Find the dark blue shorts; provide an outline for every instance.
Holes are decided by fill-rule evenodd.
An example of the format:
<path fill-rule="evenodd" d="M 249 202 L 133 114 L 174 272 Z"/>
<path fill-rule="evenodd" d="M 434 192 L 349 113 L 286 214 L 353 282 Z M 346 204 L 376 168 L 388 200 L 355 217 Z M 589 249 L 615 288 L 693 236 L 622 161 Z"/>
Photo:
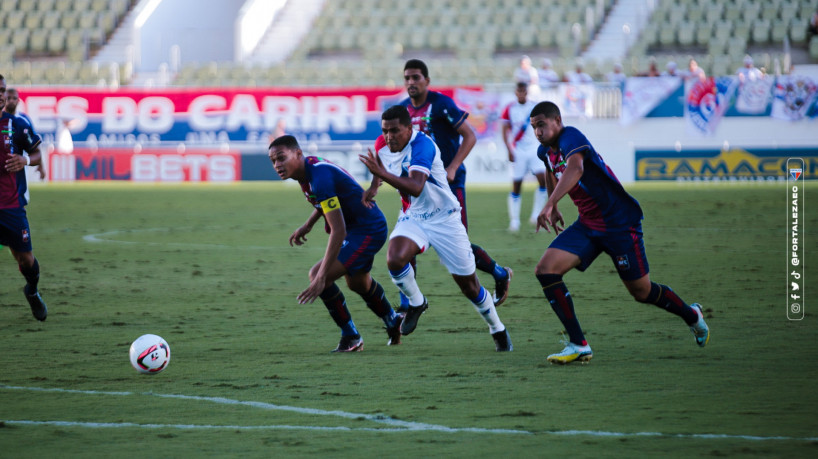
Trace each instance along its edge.
<path fill-rule="evenodd" d="M 568 227 L 553 240 L 549 247 L 563 250 L 577 255 L 581 261 L 577 269 L 584 272 L 601 252 L 605 252 L 610 256 L 621 279 L 626 281 L 639 279 L 650 272 L 644 246 L 641 224 L 636 225 L 625 231 L 611 232 L 592 231 L 577 221 Z"/>
<path fill-rule="evenodd" d="M 15 209 L 0 209 L 0 245 L 8 246 L 16 252 L 31 252 L 32 248 L 29 224 L 24 207 Z"/>
<path fill-rule="evenodd" d="M 360 272 L 368 272 L 372 269 L 374 258 L 378 251 L 382 248 L 386 241 L 388 236 L 388 228 L 384 225 L 374 230 L 371 228 L 347 228 L 348 232 L 338 256 L 338 260 L 343 264 L 350 276 Z"/>

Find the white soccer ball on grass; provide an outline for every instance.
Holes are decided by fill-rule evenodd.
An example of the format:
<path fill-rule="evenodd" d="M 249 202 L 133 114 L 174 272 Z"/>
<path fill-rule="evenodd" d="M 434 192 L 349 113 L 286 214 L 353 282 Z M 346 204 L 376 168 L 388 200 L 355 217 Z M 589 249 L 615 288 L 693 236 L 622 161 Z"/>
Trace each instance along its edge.
<path fill-rule="evenodd" d="M 132 344 L 129 351 L 131 364 L 138 372 L 145 374 L 156 374 L 164 370 L 169 363 L 171 354 L 169 345 L 164 339 L 157 335 L 151 334 L 145 334 L 136 339 Z"/>

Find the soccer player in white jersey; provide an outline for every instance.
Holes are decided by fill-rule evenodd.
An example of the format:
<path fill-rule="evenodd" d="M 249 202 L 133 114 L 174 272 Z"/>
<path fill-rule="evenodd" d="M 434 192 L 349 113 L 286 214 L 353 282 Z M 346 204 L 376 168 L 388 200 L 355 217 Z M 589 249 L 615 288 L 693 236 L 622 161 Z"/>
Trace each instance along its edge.
<path fill-rule="evenodd" d="M 433 246 L 442 264 L 447 268 L 465 296 L 469 299 L 488 325 L 497 351 L 512 351 L 512 344 L 505 326 L 498 317 L 492 296 L 480 283 L 476 273 L 476 265 L 467 233 L 461 219 L 459 202 L 449 187 L 439 150 L 433 141 L 421 132 L 413 130 L 411 117 L 405 106 L 397 105 L 386 110 L 382 115 L 382 134 L 376 142 L 376 152 L 369 151 L 359 157 L 373 175 L 372 185 L 363 196 L 364 201 L 372 202 L 381 183 L 386 182 L 398 190 L 402 200 L 402 210 L 390 236 L 387 257 L 387 264 L 394 283 L 409 300 L 409 307 L 400 328 L 401 335 L 408 335 L 416 328 L 419 317 L 428 307 L 427 300 L 418 287 L 410 260 Z"/>
<path fill-rule="evenodd" d="M 519 231 L 521 206 L 522 202 L 521 193 L 522 182 L 526 174 L 530 172 L 536 177 L 539 187 L 534 195 L 534 200 L 529 220 L 532 225 L 536 225 L 538 216 L 547 201 L 546 170 L 544 162 L 537 157 L 539 143 L 530 125 L 529 115 L 536 103 L 528 99 L 528 85 L 521 82 L 516 85 L 515 94 L 518 100 L 509 104 L 501 114 L 501 120 L 503 124 L 503 137 L 507 150 L 511 168 L 512 184 L 512 190 L 508 198 L 509 226 L 509 231 L 514 232 Z"/>

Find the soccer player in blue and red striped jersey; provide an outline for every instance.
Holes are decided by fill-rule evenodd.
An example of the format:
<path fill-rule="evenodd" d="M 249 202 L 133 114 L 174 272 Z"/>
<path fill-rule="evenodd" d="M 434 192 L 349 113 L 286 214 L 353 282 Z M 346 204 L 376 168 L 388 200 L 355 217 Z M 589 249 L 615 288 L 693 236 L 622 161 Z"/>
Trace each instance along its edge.
<path fill-rule="evenodd" d="M 292 233 L 289 239 L 290 245 L 302 245 L 307 241 L 306 236 L 323 216 L 329 237 L 324 257 L 309 270 L 310 285 L 297 296 L 300 304 L 312 303 L 317 297 L 323 301 L 331 316 L 341 330 L 342 337 L 334 352 L 354 352 L 363 350 L 363 340 L 352 319 L 343 294 L 335 281 L 345 276 L 348 287 L 361 296 L 367 305 L 385 324 L 389 338 L 388 345 L 400 344 L 400 319 L 385 296 L 382 286 L 370 276 L 375 255 L 386 242 L 388 235 L 387 223 L 383 214 L 374 202 L 364 204 L 362 197 L 364 190 L 349 173 L 337 165 L 315 156 L 305 157 L 295 137 L 286 134 L 275 139 L 269 146 L 268 153 L 274 168 L 282 180 L 291 179 L 298 181 L 308 201 L 315 208 L 306 222 Z"/>
<path fill-rule="evenodd" d="M 464 226 L 468 229 L 468 220 L 466 206 L 466 192 L 465 188 L 466 172 L 463 162 L 476 143 L 476 135 L 466 120 L 469 114 L 458 107 L 450 97 L 435 91 L 427 90 L 430 80 L 427 66 L 422 60 L 412 59 L 406 62 L 404 68 L 404 84 L 409 96 L 399 104 L 407 107 L 412 119 L 413 127 L 431 138 L 439 148 L 450 188 L 459 201 L 461 209 L 461 218 Z M 507 299 L 509 283 L 512 275 L 512 269 L 498 265 L 482 247 L 472 243 L 472 249 L 478 269 L 492 275 L 495 281 L 494 301 L 497 306 L 501 304 Z"/>
<path fill-rule="evenodd" d="M 27 204 L 26 193 L 28 188 L 25 172 L 25 165 L 39 165 L 42 157 L 39 148 L 41 140 L 25 120 L 4 111 L 0 117 L 0 182 L 0 245 L 8 246 L 26 282 L 23 290 L 35 319 L 45 321 L 47 317 L 47 308 L 38 290 L 40 271 L 39 262 L 33 254 L 29 223 L 25 208 Z M 5 94 L 6 86 L 5 79 L 0 74 L 0 111 L 5 105 Z"/>
<path fill-rule="evenodd" d="M 6 103 L 3 111 L 7 112 L 12 115 L 16 115 L 24 120 L 28 123 L 30 129 L 36 134 L 36 130 L 34 130 L 33 123 L 30 117 L 26 113 L 17 111 L 19 105 L 20 99 L 18 90 L 14 88 L 7 88 L 5 92 Z M 45 179 L 46 174 L 43 165 L 45 158 L 41 158 L 40 164 L 36 165 L 36 171 L 39 175 L 39 179 Z"/>
<path fill-rule="evenodd" d="M 614 174 L 580 131 L 573 127 L 563 125 L 559 108 L 550 101 L 536 104 L 530 115 L 531 125 L 540 144 L 538 155 L 545 163 L 551 179 L 547 181 L 549 198 L 538 217 L 537 228 L 554 229 L 557 235 L 536 266 L 535 273 L 552 308 L 569 334 L 569 341 L 563 351 L 547 356 L 549 362 L 563 364 L 575 361 L 589 361 L 593 354 L 586 340 L 574 311 L 573 301 L 563 281 L 563 275 L 575 268 L 583 272 L 602 251 L 609 255 L 625 287 L 637 301 L 655 305 L 681 317 L 689 326 L 699 346 L 704 347 L 709 340 L 709 329 L 705 323 L 701 306 L 696 303 L 688 305 L 670 287 L 650 281 L 649 268 L 644 246 L 641 222 L 643 214 L 639 203 L 627 193 Z M 557 207 L 558 203 L 567 193 L 577 207 L 579 215 L 577 221 L 565 228 L 563 218 Z"/>

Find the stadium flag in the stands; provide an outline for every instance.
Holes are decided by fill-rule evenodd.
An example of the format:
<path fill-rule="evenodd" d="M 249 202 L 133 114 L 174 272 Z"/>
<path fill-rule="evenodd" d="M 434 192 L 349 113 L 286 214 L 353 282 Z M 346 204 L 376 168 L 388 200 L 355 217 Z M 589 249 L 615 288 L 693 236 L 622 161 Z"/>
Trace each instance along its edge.
<path fill-rule="evenodd" d="M 725 77 L 709 78 L 695 82 L 689 89 L 686 96 L 685 113 L 688 129 L 692 134 L 707 135 L 712 135 L 716 129 L 725 112 L 732 102 L 738 83 L 738 78 L 731 76 Z"/>
<path fill-rule="evenodd" d="M 594 84 L 563 84 L 559 86 L 560 96 L 562 100 L 560 107 L 562 117 L 593 117 L 593 103 L 595 88 Z"/>
<path fill-rule="evenodd" d="M 682 82 L 682 78 L 672 77 L 631 77 L 626 79 L 622 103 L 621 124 L 628 125 L 643 118 L 679 88 Z"/>
<path fill-rule="evenodd" d="M 772 106 L 771 117 L 784 120 L 789 120 L 794 121 L 803 119 L 807 114 L 809 110 L 815 102 L 818 94 L 818 89 L 815 82 L 810 77 L 803 75 L 784 75 L 777 78 L 773 91 L 773 102 Z"/>
<path fill-rule="evenodd" d="M 767 110 L 771 101 L 772 95 L 773 77 L 764 78 L 746 81 L 739 86 L 736 99 L 735 108 L 738 113 L 749 115 L 757 115 L 764 114 Z"/>
<path fill-rule="evenodd" d="M 469 113 L 467 120 L 474 129 L 478 139 L 493 138 L 497 131 L 497 125 L 498 115 L 501 111 L 500 95 L 493 92 L 460 88 L 454 89 L 454 99 L 457 105 L 463 110 Z"/>

